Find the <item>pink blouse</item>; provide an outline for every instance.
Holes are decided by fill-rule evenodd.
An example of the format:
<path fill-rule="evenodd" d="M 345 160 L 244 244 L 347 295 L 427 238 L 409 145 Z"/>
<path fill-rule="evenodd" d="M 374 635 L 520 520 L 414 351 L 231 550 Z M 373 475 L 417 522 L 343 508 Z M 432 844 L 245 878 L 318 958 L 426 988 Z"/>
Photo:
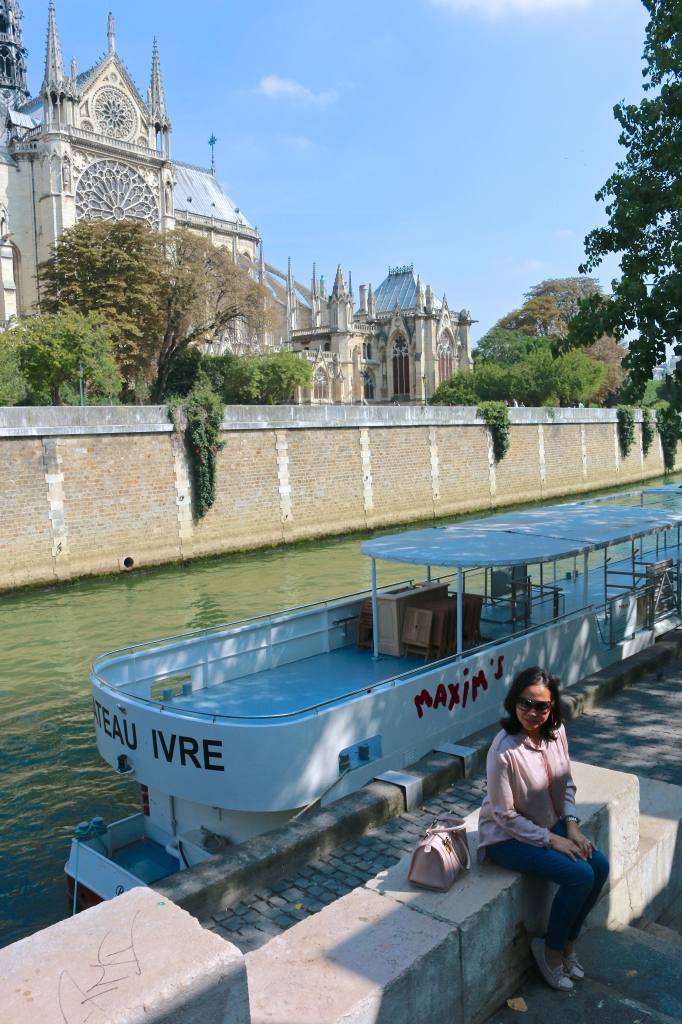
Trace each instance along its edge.
<path fill-rule="evenodd" d="M 486 846 L 513 838 L 535 846 L 549 847 L 550 829 L 568 814 L 575 814 L 575 785 L 571 776 L 566 730 L 561 726 L 554 735 L 554 739 L 536 746 L 523 731 L 513 736 L 503 730 L 498 733 L 492 744 L 487 757 L 488 792 L 480 811 L 478 857 L 480 863 L 486 859 Z"/>

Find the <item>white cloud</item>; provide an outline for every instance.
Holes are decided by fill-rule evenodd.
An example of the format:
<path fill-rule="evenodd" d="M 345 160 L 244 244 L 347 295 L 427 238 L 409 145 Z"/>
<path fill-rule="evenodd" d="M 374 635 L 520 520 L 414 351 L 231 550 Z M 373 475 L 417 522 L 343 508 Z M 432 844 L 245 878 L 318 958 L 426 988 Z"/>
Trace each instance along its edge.
<path fill-rule="evenodd" d="M 562 238 L 571 237 L 574 233 L 569 229 L 563 229 L 555 232 L 555 237 Z"/>
<path fill-rule="evenodd" d="M 542 268 L 543 264 L 536 259 L 532 258 L 527 260 L 526 260 L 520 268 L 523 271 L 533 271 L 538 270 Z"/>
<path fill-rule="evenodd" d="M 432 0 L 432 3 L 449 8 L 455 11 L 471 10 L 482 14 L 486 16 L 493 17 L 510 13 L 535 14 L 553 13 L 563 11 L 583 9 L 591 4 L 593 0 Z"/>
<path fill-rule="evenodd" d="M 316 148 L 316 144 L 310 139 L 305 136 L 293 136 L 286 139 L 287 144 L 292 148 L 302 151 L 308 151 Z"/>
<path fill-rule="evenodd" d="M 294 80 L 281 78 L 275 74 L 263 78 L 260 83 L 258 91 L 267 97 L 273 99 L 285 98 L 308 104 L 314 103 L 319 104 L 334 102 L 338 97 L 337 92 L 331 91 L 316 93 Z"/>

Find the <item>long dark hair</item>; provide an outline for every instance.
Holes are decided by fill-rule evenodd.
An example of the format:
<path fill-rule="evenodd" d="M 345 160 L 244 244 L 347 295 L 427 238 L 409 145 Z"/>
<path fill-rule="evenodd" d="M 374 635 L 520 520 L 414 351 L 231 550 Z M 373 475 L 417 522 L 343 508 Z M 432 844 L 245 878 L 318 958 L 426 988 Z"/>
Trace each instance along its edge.
<path fill-rule="evenodd" d="M 546 721 L 540 727 L 539 731 L 541 738 L 548 741 L 555 738 L 554 734 L 562 724 L 562 713 L 558 678 L 539 667 L 530 667 L 517 674 L 508 692 L 503 705 L 507 714 L 500 722 L 503 729 L 511 735 L 515 735 L 522 731 L 523 727 L 516 714 L 516 704 L 517 700 L 528 686 L 540 683 L 550 691 L 552 702 L 552 710 Z"/>

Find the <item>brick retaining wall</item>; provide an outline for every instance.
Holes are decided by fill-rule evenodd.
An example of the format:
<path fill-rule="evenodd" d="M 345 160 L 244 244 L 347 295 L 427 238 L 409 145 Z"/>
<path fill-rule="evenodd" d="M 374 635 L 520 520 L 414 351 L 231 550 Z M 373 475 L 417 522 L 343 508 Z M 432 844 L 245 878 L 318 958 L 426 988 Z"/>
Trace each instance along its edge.
<path fill-rule="evenodd" d="M 124 571 L 124 559 L 132 559 L 135 567 L 508 505 L 625 484 L 635 485 L 663 474 L 663 452 L 658 437 L 645 461 L 641 447 L 641 414 L 637 414 L 635 445 L 625 461 L 619 453 L 615 410 L 579 410 L 511 409 L 511 448 L 502 463 L 494 463 L 488 431 L 472 407 L 228 407 L 223 425 L 226 444 L 219 458 L 218 499 L 203 521 L 194 521 L 186 454 L 164 407 L 0 408 L 0 590 L 100 573 Z"/>

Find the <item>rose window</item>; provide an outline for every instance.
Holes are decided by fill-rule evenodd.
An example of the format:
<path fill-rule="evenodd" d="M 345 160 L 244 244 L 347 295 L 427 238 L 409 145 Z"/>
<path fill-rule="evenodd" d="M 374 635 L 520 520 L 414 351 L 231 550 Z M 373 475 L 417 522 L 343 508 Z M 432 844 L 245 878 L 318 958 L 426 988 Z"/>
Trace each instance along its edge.
<path fill-rule="evenodd" d="M 97 94 L 94 106 L 96 119 L 103 134 L 109 137 L 117 139 L 128 139 L 133 135 L 136 127 L 136 119 L 133 106 L 125 95 L 116 88 L 106 87 Z"/>
<path fill-rule="evenodd" d="M 158 204 L 150 187 L 141 175 L 132 167 L 114 160 L 103 160 L 92 163 L 80 176 L 76 192 L 76 210 L 78 219 L 131 220 L 145 220 L 154 228 L 159 227 L 159 215 Z"/>

